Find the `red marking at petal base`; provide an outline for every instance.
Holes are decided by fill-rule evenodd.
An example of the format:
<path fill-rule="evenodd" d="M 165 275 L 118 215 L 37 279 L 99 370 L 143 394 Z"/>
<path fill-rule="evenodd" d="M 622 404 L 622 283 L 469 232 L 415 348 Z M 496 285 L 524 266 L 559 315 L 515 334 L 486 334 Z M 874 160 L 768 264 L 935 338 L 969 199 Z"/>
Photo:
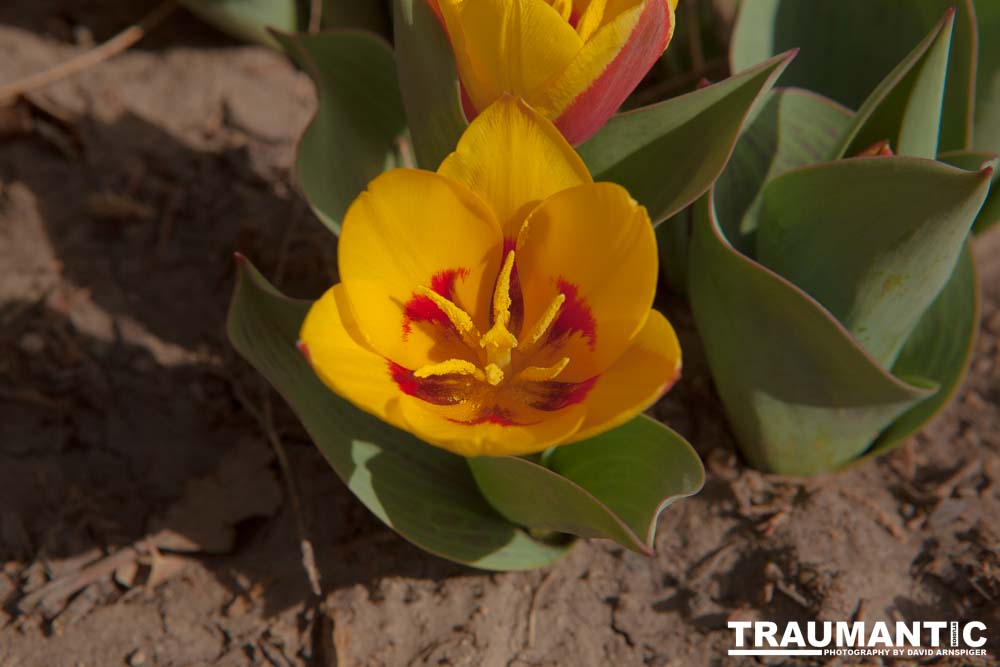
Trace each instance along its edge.
<path fill-rule="evenodd" d="M 556 342 L 575 333 L 579 333 L 586 339 L 591 350 L 595 349 L 597 336 L 595 319 L 590 308 L 580 296 L 578 287 L 561 278 L 557 282 L 557 290 L 565 296 L 565 300 L 556 319 L 551 326 L 548 338 L 548 342 Z"/>
<path fill-rule="evenodd" d="M 418 383 L 412 371 L 388 359 L 388 365 L 390 374 L 393 380 L 404 394 L 414 396 L 418 396 Z"/>
<path fill-rule="evenodd" d="M 554 123 L 570 143 L 577 146 L 592 137 L 613 115 L 662 55 L 671 37 L 672 28 L 667 0 L 648 0 L 635 26 L 622 48 L 609 65 L 570 105 Z"/>
<path fill-rule="evenodd" d="M 475 419 L 469 420 L 448 419 L 453 423 L 462 425 L 473 426 L 485 424 L 492 424 L 506 427 L 513 426 L 522 426 L 531 425 L 520 423 L 513 419 L 512 413 L 499 407 L 496 406 L 483 410 Z"/>
<path fill-rule="evenodd" d="M 461 403 L 469 399 L 477 388 L 478 381 L 470 376 L 460 375 L 449 375 L 420 378 L 416 377 L 414 372 L 390 360 L 387 360 L 390 376 L 402 393 L 406 394 L 435 405 L 453 405 Z"/>
<path fill-rule="evenodd" d="M 420 294 L 414 294 L 404 307 L 404 314 L 402 324 L 404 342 L 412 330 L 412 322 L 428 322 L 454 331 L 451 322 L 445 313 L 427 296 Z M 457 278 L 463 279 L 469 275 L 469 269 L 463 268 L 444 270 L 431 277 L 430 284 L 431 290 L 443 297 L 450 300 L 454 299 L 454 288 Z"/>
<path fill-rule="evenodd" d="M 308 363 L 312 364 L 312 360 L 310 352 L 308 346 L 305 342 L 301 340 L 297 342 L 296 346 L 299 351 Z"/>
<path fill-rule="evenodd" d="M 533 408 L 548 412 L 559 410 L 583 402 L 598 380 L 600 376 L 595 376 L 587 380 L 578 383 L 554 381 L 528 382 L 523 383 L 520 388 L 527 403 Z"/>

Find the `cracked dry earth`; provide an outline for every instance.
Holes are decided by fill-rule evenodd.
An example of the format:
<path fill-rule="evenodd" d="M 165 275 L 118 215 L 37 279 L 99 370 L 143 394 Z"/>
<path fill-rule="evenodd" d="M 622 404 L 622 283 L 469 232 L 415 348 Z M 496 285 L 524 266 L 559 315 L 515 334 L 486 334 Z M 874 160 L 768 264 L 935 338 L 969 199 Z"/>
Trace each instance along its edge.
<path fill-rule="evenodd" d="M 228 348 L 222 327 L 233 276 L 230 253 L 239 249 L 292 294 L 314 298 L 332 279 L 334 245 L 294 188 L 290 173 L 296 139 L 315 105 L 309 81 L 277 54 L 227 40 L 179 11 L 140 47 L 0 112 L 0 666 L 333 665 L 624 665 L 730 665 L 728 619 L 981 620 L 989 626 L 991 655 L 980 664 L 995 664 L 1000 634 L 1000 231 L 977 242 L 984 291 L 982 331 L 967 381 L 952 406 L 925 432 L 890 456 L 829 477 L 797 481 L 761 475 L 740 463 L 707 376 L 689 314 L 681 303 L 663 303 L 686 343 L 685 379 L 655 409 L 657 415 L 689 437 L 707 462 L 705 492 L 668 510 L 660 519 L 655 556 L 647 559 L 605 542 L 581 543 L 565 560 L 540 572 L 494 575 L 457 566 L 421 553 L 383 527 L 340 484 L 284 406 Z M 140 12 L 133 3 L 14 1 L 0 8 L 0 81 L 9 81 L 64 59 L 90 38 L 104 40 Z M 280 437 L 302 501 L 297 513 L 267 435 Z M 314 596 L 303 566 L 298 519 L 314 550 L 323 592 Z"/>

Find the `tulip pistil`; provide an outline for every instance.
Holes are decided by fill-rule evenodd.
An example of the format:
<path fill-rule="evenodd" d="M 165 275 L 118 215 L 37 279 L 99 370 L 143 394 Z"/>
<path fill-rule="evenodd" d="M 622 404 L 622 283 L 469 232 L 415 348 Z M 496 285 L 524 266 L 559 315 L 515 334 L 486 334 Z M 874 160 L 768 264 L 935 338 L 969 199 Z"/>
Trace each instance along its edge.
<path fill-rule="evenodd" d="M 512 299 L 510 293 L 515 254 L 512 249 L 507 254 L 496 283 L 493 299 L 493 327 L 480 339 L 480 344 L 486 351 L 489 364 L 495 365 L 500 369 L 509 368 L 511 361 L 511 351 L 518 346 L 517 338 L 507 329 L 510 323 Z"/>

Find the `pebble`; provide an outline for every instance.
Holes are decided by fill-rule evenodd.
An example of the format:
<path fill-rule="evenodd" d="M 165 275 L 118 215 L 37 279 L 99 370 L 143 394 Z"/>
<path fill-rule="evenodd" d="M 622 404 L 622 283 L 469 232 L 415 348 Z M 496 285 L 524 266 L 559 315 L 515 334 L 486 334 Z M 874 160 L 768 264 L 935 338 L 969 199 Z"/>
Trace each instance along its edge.
<path fill-rule="evenodd" d="M 18 343 L 19 349 L 24 353 L 33 355 L 41 353 L 45 348 L 45 340 L 40 334 L 33 332 L 28 332 L 21 337 Z"/>

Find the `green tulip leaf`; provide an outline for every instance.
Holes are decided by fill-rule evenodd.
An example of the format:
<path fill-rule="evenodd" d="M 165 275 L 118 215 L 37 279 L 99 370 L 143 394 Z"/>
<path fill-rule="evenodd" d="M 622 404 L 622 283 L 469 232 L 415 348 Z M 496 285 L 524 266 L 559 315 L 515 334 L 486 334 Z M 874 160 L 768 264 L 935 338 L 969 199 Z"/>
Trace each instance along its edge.
<path fill-rule="evenodd" d="M 657 518 L 661 511 L 677 500 L 697 493 L 704 484 L 704 467 L 689 443 L 670 428 L 648 417 L 641 416 L 620 427 L 588 440 L 550 450 L 546 463 L 552 469 L 585 489 L 614 512 L 634 533 L 642 538 L 647 548 L 652 548 Z"/>
<path fill-rule="evenodd" d="M 994 171 L 992 189 L 978 217 L 973 230 L 976 235 L 981 234 L 994 227 L 1000 220 L 1000 171 Z"/>
<path fill-rule="evenodd" d="M 304 28 L 298 0 L 180 0 L 184 6 L 204 21 L 237 38 L 266 45 L 276 49 L 281 48 L 269 29 L 287 32 L 296 32 Z"/>
<path fill-rule="evenodd" d="M 756 101 L 767 91 L 795 55 L 791 52 L 773 58 L 723 81 L 683 96 L 615 116 L 591 139 L 578 149 L 596 180 L 615 182 L 625 187 L 647 209 L 654 224 L 658 224 L 689 205 L 710 187 L 726 165 L 744 123 Z"/>
<path fill-rule="evenodd" d="M 387 4 L 382 0 L 351 0 L 347 3 L 343 0 L 323 0 L 320 25 L 322 29 L 345 28 L 367 30 L 379 35 L 388 37 L 390 35 L 391 23 Z M 312 0 L 307 3 L 312 6 Z"/>
<path fill-rule="evenodd" d="M 764 185 L 789 170 L 824 161 L 852 122 L 852 112 L 821 96 L 800 89 L 783 89 L 772 91 L 741 137 L 725 170 L 715 185 L 715 202 L 720 223 L 729 242 L 741 252 L 750 253 L 754 246 L 758 209 Z"/>
<path fill-rule="evenodd" d="M 460 86 L 449 40 L 440 22 L 426 0 L 394 0 L 394 14 L 396 57 L 402 93 L 418 166 L 433 171 L 454 148 L 468 124 L 462 109 Z"/>
<path fill-rule="evenodd" d="M 940 161 L 967 171 L 980 171 L 988 167 L 996 170 L 999 159 L 997 154 L 989 152 L 969 150 L 970 151 L 954 151 L 942 153 L 937 157 Z"/>
<path fill-rule="evenodd" d="M 766 187 L 758 225 L 757 260 L 808 293 L 837 318 L 878 363 L 889 369 L 914 327 L 950 278 L 975 217 L 982 206 L 989 187 L 990 169 L 973 173 L 928 160 L 905 157 L 871 157 L 811 165 L 782 175 Z"/>
<path fill-rule="evenodd" d="M 846 329 L 818 303 L 795 285 L 740 253 L 725 240 L 709 192 L 696 206 L 691 262 L 700 268 L 689 276 L 691 304 L 715 383 L 738 441 L 750 462 L 758 468 L 784 474 L 808 475 L 829 471 L 852 460 L 869 447 L 877 435 L 910 407 L 932 393 L 934 389 L 905 383 L 885 371 L 861 348 Z"/>
<path fill-rule="evenodd" d="M 975 148 L 1000 154 L 1000 73 L 1000 39 L 996 39 L 1000 32 L 1000 3 L 995 0 L 974 0 L 975 11 L 979 36 L 979 51 L 975 105 L 975 121 L 972 144 Z"/>
<path fill-rule="evenodd" d="M 769 92 L 747 123 L 723 172 L 715 184 L 715 201 L 725 236 L 740 252 L 751 253 L 754 246 L 756 212 L 765 183 L 791 169 L 825 160 L 850 125 L 853 113 L 838 104 L 811 92 L 798 89 L 777 89 Z M 687 295 L 691 213 L 689 208 L 656 228 L 661 268 L 671 288 L 679 294 Z"/>
<path fill-rule="evenodd" d="M 569 533 L 583 537 L 608 538 L 636 552 L 649 555 L 652 549 L 657 516 L 664 508 L 677 499 L 695 494 L 704 483 L 704 472 L 699 459 L 689 444 L 670 429 L 647 417 L 641 416 L 611 431 L 579 443 L 554 448 L 546 459 L 547 467 L 523 458 L 507 457 L 498 458 L 482 457 L 470 459 L 469 464 L 483 494 L 500 513 L 515 523 L 537 529 Z"/>
<path fill-rule="evenodd" d="M 885 453 L 916 432 L 946 406 L 957 390 L 964 376 L 974 347 L 979 319 L 979 288 L 971 248 L 966 243 L 951 279 L 926 312 L 904 346 L 892 370 L 897 377 L 918 378 L 937 384 L 940 388 L 938 392 L 914 406 L 891 425 L 879 438 L 868 455 L 875 456 Z"/>
<path fill-rule="evenodd" d="M 465 459 L 425 443 L 357 409 L 330 391 L 316 376 L 296 347 L 300 326 L 310 304 L 281 296 L 248 262 L 242 261 L 227 324 L 229 337 L 236 350 L 259 371 L 286 400 L 339 477 L 376 516 L 410 542 L 434 554 L 475 567 L 498 570 L 517 570 L 541 567 L 563 556 L 570 547 L 569 541 L 548 542 L 535 539 L 496 513 L 480 494 Z"/>
<path fill-rule="evenodd" d="M 781 85 L 802 87 L 827 96 L 853 109 L 858 109 L 876 87 L 935 25 L 944 13 L 954 7 L 956 12 L 940 136 L 940 150 L 968 149 L 972 138 L 973 87 L 976 70 L 976 28 L 972 0 L 839 0 L 828 2 L 804 2 L 800 0 L 753 0 L 743 2 L 734 29 L 730 53 L 733 70 L 742 69 L 791 48 L 802 47 L 800 55 L 781 78 Z M 992 0 L 980 0 L 981 4 L 997 4 Z"/>
<path fill-rule="evenodd" d="M 312 35 L 273 33 L 283 48 L 313 79 L 318 92 L 318 111 L 299 142 L 297 162 L 298 182 L 319 219 L 335 233 L 339 233 L 340 224 L 348 207 L 377 175 L 398 164 L 395 149 L 397 141 L 405 132 L 406 124 L 392 50 L 381 38 L 364 31 L 335 30 Z"/>
<path fill-rule="evenodd" d="M 859 109 L 855 121 L 831 159 L 857 155 L 878 142 L 888 140 L 895 154 L 934 159 L 937 154 L 945 85 L 954 20 L 954 13 L 948 13 L 917 46 L 874 90 Z"/>
<path fill-rule="evenodd" d="M 973 230 L 974 234 L 981 234 L 1000 221 L 1000 173 L 998 156 L 995 152 L 979 151 L 956 151 L 939 154 L 939 159 L 944 162 L 969 171 L 977 171 L 990 166 L 993 170 L 993 177 L 990 192 L 976 220 Z"/>

